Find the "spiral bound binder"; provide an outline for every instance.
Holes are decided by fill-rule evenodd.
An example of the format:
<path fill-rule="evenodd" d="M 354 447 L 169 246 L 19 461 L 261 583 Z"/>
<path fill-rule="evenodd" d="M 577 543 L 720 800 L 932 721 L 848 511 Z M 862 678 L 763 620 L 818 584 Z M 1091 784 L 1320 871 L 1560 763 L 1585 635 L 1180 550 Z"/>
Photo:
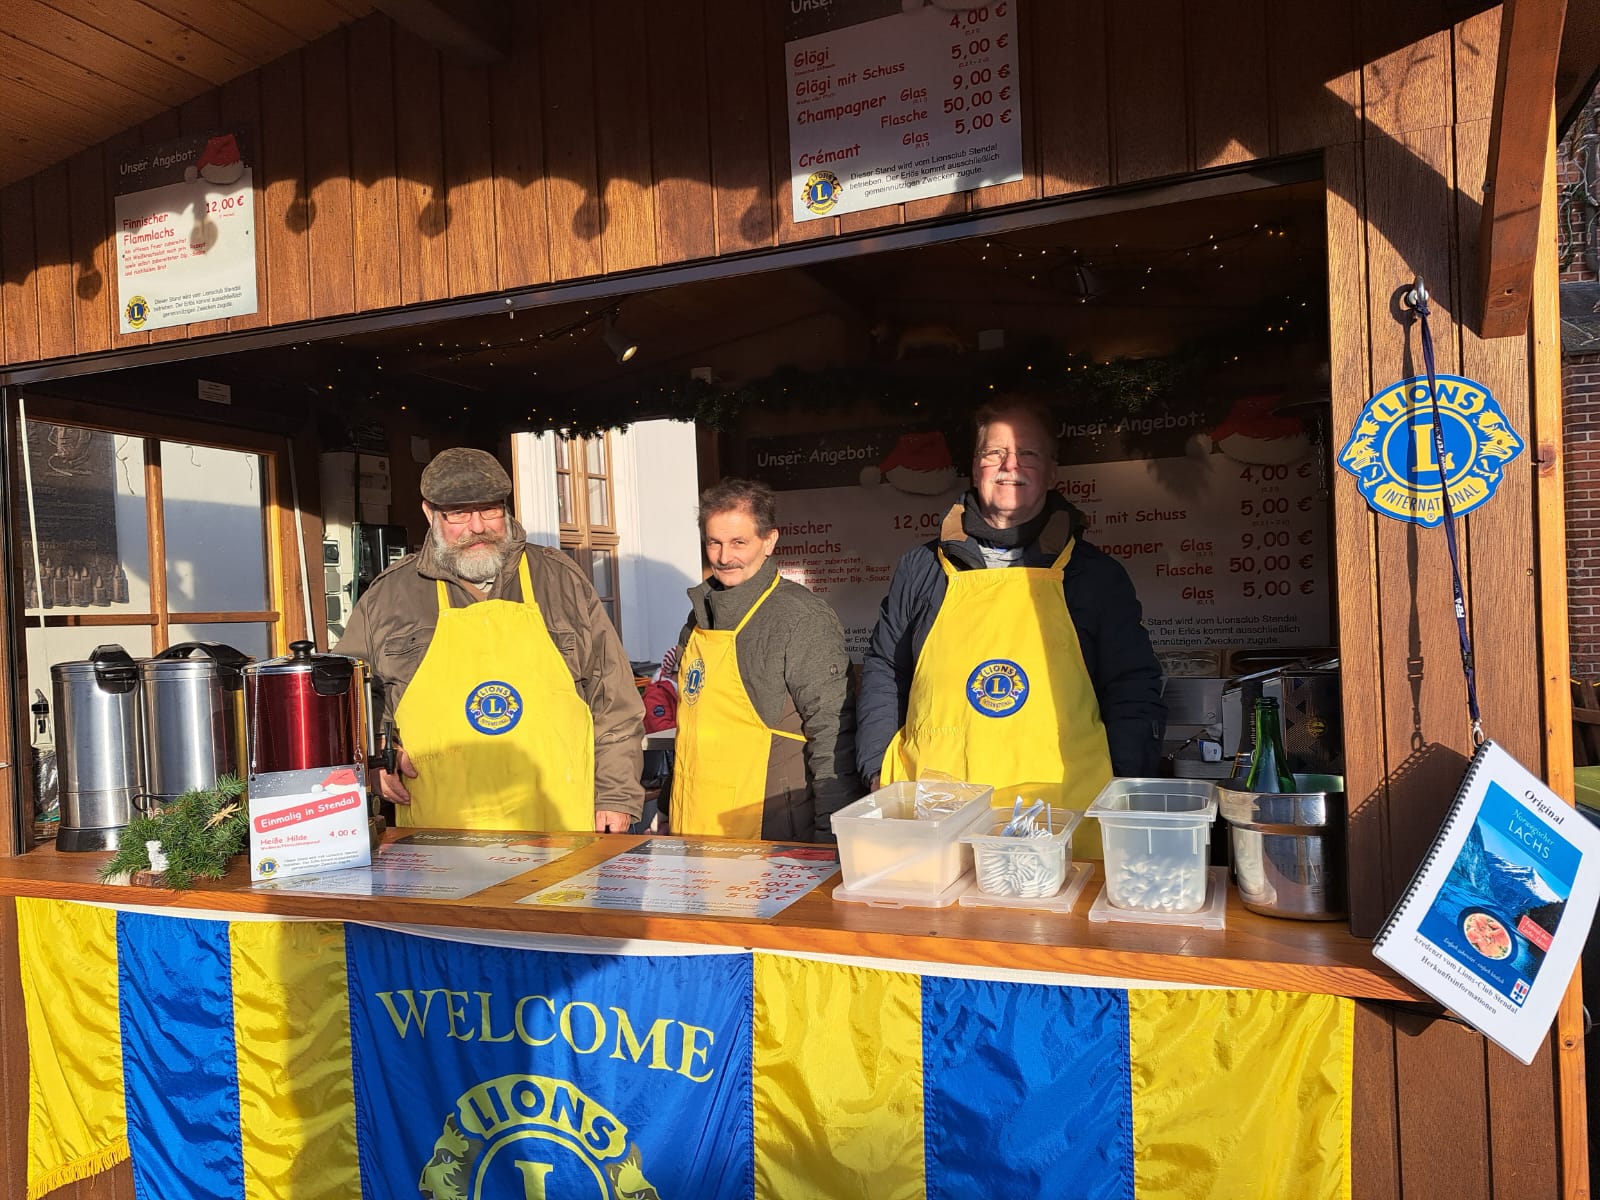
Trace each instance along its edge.
<path fill-rule="evenodd" d="M 1600 893 L 1600 832 L 1494 741 L 1485 741 L 1474 756 L 1439 831 L 1403 895 L 1374 940 L 1373 955 L 1525 1063 L 1530 1063 L 1545 1039 L 1588 934 Z"/>

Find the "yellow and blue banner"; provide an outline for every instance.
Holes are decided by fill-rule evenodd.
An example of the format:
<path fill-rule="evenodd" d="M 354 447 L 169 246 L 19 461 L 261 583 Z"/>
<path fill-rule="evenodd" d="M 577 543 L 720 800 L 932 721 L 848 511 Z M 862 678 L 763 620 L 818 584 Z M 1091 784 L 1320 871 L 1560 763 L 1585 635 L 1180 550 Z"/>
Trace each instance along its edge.
<path fill-rule="evenodd" d="M 661 1200 L 870 1196 L 877 1200 L 1013 1195 L 1151 1200 L 1215 1196 L 1347 1200 L 1349 1188 L 1352 1002 L 1284 992 L 1071 986 L 1035 976 L 979 978 L 784 955 L 736 952 L 615 954 L 489 945 L 354 924 L 227 920 L 122 912 L 57 901 L 17 901 L 30 1057 L 29 1197 L 131 1158 L 138 1195 L 213 1200 L 348 1198 Z"/>

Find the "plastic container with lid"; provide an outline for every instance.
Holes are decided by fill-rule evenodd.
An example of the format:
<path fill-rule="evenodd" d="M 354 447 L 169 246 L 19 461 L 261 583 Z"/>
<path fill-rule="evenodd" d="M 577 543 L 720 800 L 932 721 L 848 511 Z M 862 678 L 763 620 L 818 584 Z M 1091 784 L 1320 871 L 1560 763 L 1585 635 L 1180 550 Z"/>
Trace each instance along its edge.
<path fill-rule="evenodd" d="M 977 886 L 988 896 L 1046 898 L 1055 896 L 1066 881 L 1072 861 L 1072 834 L 1084 815 L 1076 811 L 1048 807 L 1040 824 L 1049 834 L 1037 837 L 1003 836 L 1001 832 L 1012 818 L 1009 812 L 993 810 L 993 820 L 979 832 L 970 832 L 961 839 L 973 848 Z"/>
<path fill-rule="evenodd" d="M 838 846 L 844 889 L 852 897 L 914 904 L 941 896 L 971 869 L 973 850 L 960 839 L 975 825 L 989 817 L 992 787 L 958 782 L 941 782 L 936 786 L 956 803 L 952 808 L 931 817 L 917 818 L 917 782 L 896 782 L 878 790 L 833 814 L 831 820 Z"/>
<path fill-rule="evenodd" d="M 1215 786 L 1211 781 L 1144 778 L 1115 778 L 1108 782 L 1086 812 L 1100 822 L 1107 899 L 1115 907 L 1149 912 L 1192 913 L 1205 906 L 1211 830 L 1217 814 Z"/>

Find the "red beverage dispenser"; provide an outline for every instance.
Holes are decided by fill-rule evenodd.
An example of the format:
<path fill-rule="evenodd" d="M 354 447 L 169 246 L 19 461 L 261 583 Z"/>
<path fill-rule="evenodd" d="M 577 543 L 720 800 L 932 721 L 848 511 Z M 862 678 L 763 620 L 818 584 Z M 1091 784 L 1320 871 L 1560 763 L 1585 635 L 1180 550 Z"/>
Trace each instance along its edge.
<path fill-rule="evenodd" d="M 244 667 L 248 732 L 248 768 L 250 776 L 367 763 L 369 743 L 368 694 L 365 665 L 358 659 L 330 653 L 317 654 L 311 641 L 291 642 L 290 654 Z"/>

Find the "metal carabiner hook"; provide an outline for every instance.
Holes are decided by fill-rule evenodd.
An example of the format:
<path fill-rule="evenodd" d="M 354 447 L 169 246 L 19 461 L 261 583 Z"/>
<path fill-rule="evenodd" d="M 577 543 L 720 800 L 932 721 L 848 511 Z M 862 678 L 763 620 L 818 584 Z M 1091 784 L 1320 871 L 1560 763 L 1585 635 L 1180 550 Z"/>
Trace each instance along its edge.
<path fill-rule="evenodd" d="M 1404 293 L 1403 300 L 1413 310 L 1419 309 L 1426 305 L 1430 297 L 1421 276 L 1417 274 L 1414 278 L 1413 287 Z"/>

